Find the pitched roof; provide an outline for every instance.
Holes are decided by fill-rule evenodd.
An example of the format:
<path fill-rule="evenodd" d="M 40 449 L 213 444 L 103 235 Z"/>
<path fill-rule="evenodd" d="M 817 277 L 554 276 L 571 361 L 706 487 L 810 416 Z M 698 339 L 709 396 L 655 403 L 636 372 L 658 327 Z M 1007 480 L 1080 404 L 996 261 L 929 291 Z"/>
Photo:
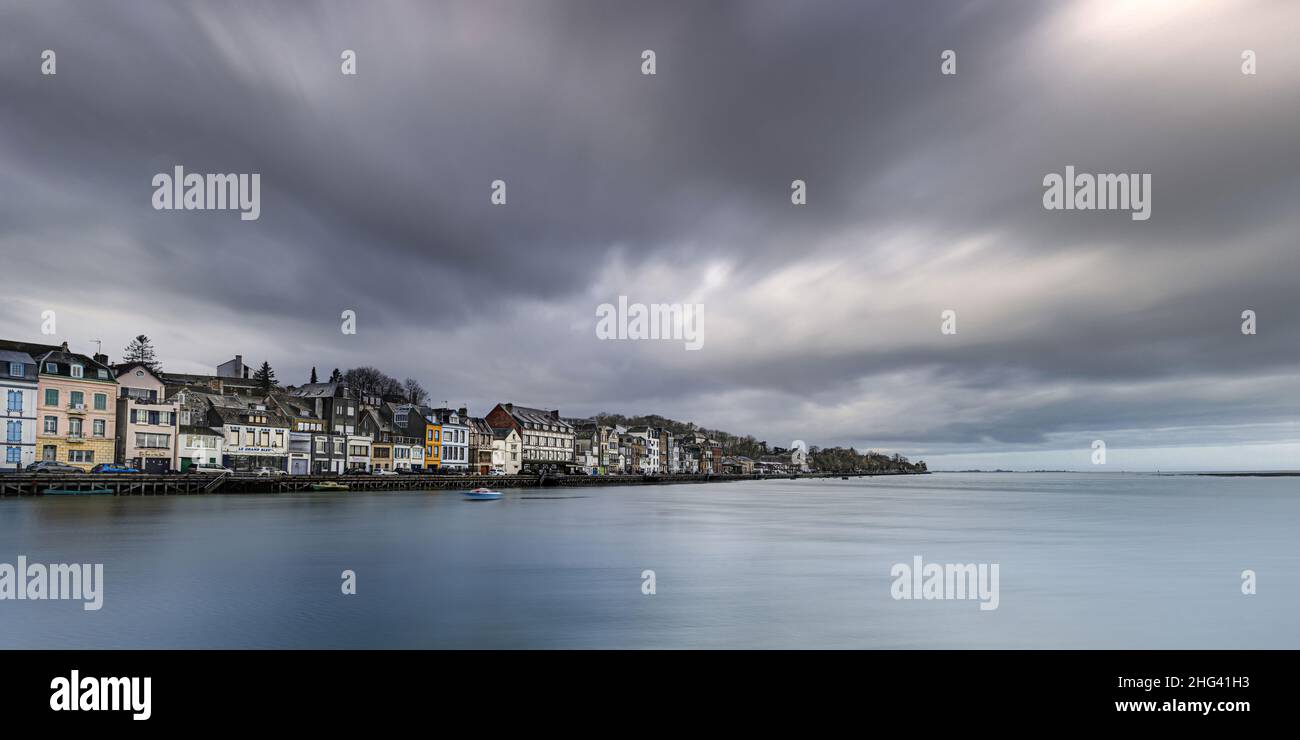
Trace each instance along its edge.
<path fill-rule="evenodd" d="M 346 390 L 346 385 L 339 382 L 322 382 L 305 384 L 290 391 L 291 395 L 305 398 L 328 397 L 336 397 L 340 385 Z"/>
<path fill-rule="evenodd" d="M 560 426 L 563 431 L 572 432 L 573 428 L 571 424 L 558 416 L 558 412 L 510 404 L 501 404 L 502 408 L 514 418 L 516 422 L 526 427 L 530 425 L 541 426 Z"/>

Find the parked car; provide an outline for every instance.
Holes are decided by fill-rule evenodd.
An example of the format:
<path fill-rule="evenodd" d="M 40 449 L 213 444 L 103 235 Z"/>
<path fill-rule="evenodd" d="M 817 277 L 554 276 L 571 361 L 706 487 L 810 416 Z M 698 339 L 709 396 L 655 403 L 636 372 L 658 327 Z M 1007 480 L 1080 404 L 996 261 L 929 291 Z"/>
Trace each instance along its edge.
<path fill-rule="evenodd" d="M 44 460 L 27 465 L 26 472 L 42 474 L 72 474 L 83 473 L 84 471 L 74 466 L 56 461 Z"/>
<path fill-rule="evenodd" d="M 395 471 L 401 475 L 410 475 L 423 474 L 424 471 L 415 469 L 413 468 L 405 467 L 403 468 L 399 468 Z"/>
<path fill-rule="evenodd" d="M 140 470 L 130 466 L 107 463 L 102 463 L 93 467 L 90 472 L 98 474 L 131 473 L 140 473 Z"/>
<path fill-rule="evenodd" d="M 489 471 L 489 475 L 494 476 L 506 476 L 506 471 L 498 469 L 493 469 Z"/>
<path fill-rule="evenodd" d="M 279 469 L 264 467 L 259 467 L 254 472 L 257 477 L 275 477 L 287 475 L 286 471 Z"/>
<path fill-rule="evenodd" d="M 371 474 L 379 476 L 394 476 L 398 474 L 395 471 L 376 467 L 377 468 L 372 469 Z"/>
<path fill-rule="evenodd" d="M 365 468 L 361 467 L 355 467 L 344 470 L 343 475 L 365 475 L 369 473 Z"/>
<path fill-rule="evenodd" d="M 194 474 L 230 474 L 234 472 L 231 469 L 220 465 L 212 464 L 203 463 L 192 465 L 187 472 Z"/>

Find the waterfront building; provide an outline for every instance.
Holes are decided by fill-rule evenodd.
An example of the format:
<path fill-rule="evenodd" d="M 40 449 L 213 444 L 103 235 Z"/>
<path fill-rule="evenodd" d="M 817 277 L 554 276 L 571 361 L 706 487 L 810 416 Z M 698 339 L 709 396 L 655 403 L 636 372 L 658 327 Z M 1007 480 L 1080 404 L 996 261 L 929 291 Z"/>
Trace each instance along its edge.
<path fill-rule="evenodd" d="M 493 467 L 492 447 L 493 437 L 493 431 L 484 418 L 476 417 L 467 417 L 466 413 L 467 409 L 461 408 L 459 412 L 462 418 L 467 420 L 469 428 L 469 456 L 471 473 L 485 474 L 491 471 Z"/>
<path fill-rule="evenodd" d="M 644 437 L 630 433 L 630 430 L 620 430 L 619 437 L 620 452 L 623 462 L 622 472 L 626 474 L 640 474 L 645 472 L 646 441 Z"/>
<path fill-rule="evenodd" d="M 677 465 L 676 441 L 673 432 L 667 428 L 658 428 L 660 457 L 659 468 L 661 473 L 670 474 L 679 472 Z"/>
<path fill-rule="evenodd" d="M 432 410 L 415 404 L 404 403 L 393 405 L 393 423 L 396 430 L 403 435 L 406 444 L 418 447 L 409 451 L 409 465 L 412 469 L 432 471 L 438 467 L 441 451 L 441 426 L 431 418 Z"/>
<path fill-rule="evenodd" d="M 173 469 L 185 472 L 195 464 L 221 465 L 224 455 L 224 439 L 221 430 L 202 425 L 192 425 L 180 424 L 177 428 L 176 456 L 173 460 Z"/>
<path fill-rule="evenodd" d="M 0 390 L 4 403 L 4 457 L 0 459 L 0 470 L 19 471 L 36 461 L 38 386 L 38 373 L 36 360 L 27 352 L 4 349 L 0 342 Z"/>
<path fill-rule="evenodd" d="M 266 397 L 267 404 L 273 407 L 287 418 L 289 425 L 289 439 L 287 469 L 290 474 L 301 475 L 316 471 L 315 457 L 318 445 L 324 462 L 328 460 L 333 452 L 326 429 L 326 422 L 315 414 L 314 406 L 303 399 L 280 393 L 274 393 Z"/>
<path fill-rule="evenodd" d="M 118 394 L 115 411 L 116 461 L 148 473 L 164 473 L 172 470 L 177 458 L 179 402 L 166 397 L 164 381 L 152 370 L 142 363 L 128 363 L 115 366 Z"/>
<path fill-rule="evenodd" d="M 253 471 L 262 467 L 288 471 L 290 421 L 285 415 L 260 399 L 242 396 L 206 394 L 209 404 L 209 426 L 221 428 L 224 440 L 222 464 L 238 472 Z"/>
<path fill-rule="evenodd" d="M 382 404 L 378 407 L 381 415 L 393 428 L 392 445 L 392 469 L 423 470 L 425 466 L 424 443 L 423 434 L 409 432 L 400 421 L 409 422 L 410 414 L 409 404 L 400 404 L 389 401 Z M 399 420 L 399 412 L 402 418 Z"/>
<path fill-rule="evenodd" d="M 367 450 L 365 464 L 350 459 L 349 448 L 357 435 L 358 403 L 352 396 L 346 384 L 339 382 L 325 382 L 305 385 L 291 389 L 286 393 L 295 403 L 307 405 L 312 416 L 320 420 L 322 427 L 321 431 L 313 433 L 311 445 L 311 472 L 315 474 L 342 473 L 350 467 L 364 467 L 369 469 L 369 444 L 357 441 L 355 447 Z"/>
<path fill-rule="evenodd" d="M 493 439 L 491 444 L 492 456 L 492 469 L 510 475 L 520 474 L 522 467 L 522 446 L 521 439 L 517 431 L 512 427 L 492 428 Z"/>
<path fill-rule="evenodd" d="M 98 353 L 92 357 L 69 351 L 66 341 L 60 347 L 33 357 L 38 366 L 38 401 L 37 454 L 41 460 L 51 460 L 66 463 L 88 471 L 96 464 L 114 462 L 116 452 L 114 439 L 116 415 L 115 399 L 117 383 L 104 355 Z"/>
<path fill-rule="evenodd" d="M 637 426 L 628 429 L 626 434 L 643 440 L 643 445 L 640 446 L 638 458 L 640 462 L 640 472 L 653 475 L 661 472 L 660 436 L 659 430 L 653 427 L 643 426 Z"/>
<path fill-rule="evenodd" d="M 440 465 L 444 468 L 455 471 L 467 471 L 469 467 L 469 443 L 470 429 L 467 419 L 456 410 L 445 408 L 432 409 L 432 417 L 437 421 L 441 428 L 442 447 Z"/>
<path fill-rule="evenodd" d="M 575 432 L 575 463 L 581 466 L 586 473 L 596 475 L 617 474 L 622 468 L 619 447 L 618 429 L 613 425 L 601 424 L 593 419 L 567 419 Z"/>
<path fill-rule="evenodd" d="M 369 447 L 370 462 L 369 469 L 390 470 L 394 469 L 393 458 L 393 446 L 395 431 L 391 419 L 385 419 L 378 405 L 362 404 L 357 431 L 371 440 Z"/>
<path fill-rule="evenodd" d="M 754 471 L 754 460 L 745 456 L 725 456 L 723 459 L 723 472 L 730 474 L 752 474 Z"/>
<path fill-rule="evenodd" d="M 499 404 L 484 418 L 493 429 L 514 428 L 521 436 L 523 459 L 523 471 L 528 472 L 540 472 L 544 471 L 565 472 L 574 464 L 575 433 L 572 426 L 561 418 L 558 410 L 545 410 L 515 405 L 511 403 Z"/>

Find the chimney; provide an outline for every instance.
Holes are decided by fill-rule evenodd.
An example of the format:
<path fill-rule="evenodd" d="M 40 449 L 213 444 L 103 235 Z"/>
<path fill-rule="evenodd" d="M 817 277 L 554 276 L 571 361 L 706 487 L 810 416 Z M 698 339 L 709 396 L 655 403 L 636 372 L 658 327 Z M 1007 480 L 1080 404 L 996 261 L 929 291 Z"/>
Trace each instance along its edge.
<path fill-rule="evenodd" d="M 460 407 L 458 410 L 458 414 L 463 418 L 467 418 L 467 407 Z"/>
<path fill-rule="evenodd" d="M 558 409 L 550 411 L 550 416 L 556 420 L 560 419 L 560 413 Z"/>
<path fill-rule="evenodd" d="M 70 351 L 69 348 L 67 341 L 63 341 L 61 345 L 61 351 L 65 352 L 65 353 Z"/>
<path fill-rule="evenodd" d="M 98 354 L 93 355 L 93 359 L 99 364 L 107 366 L 109 361 L 109 359 L 107 355 L 96 353 Z"/>

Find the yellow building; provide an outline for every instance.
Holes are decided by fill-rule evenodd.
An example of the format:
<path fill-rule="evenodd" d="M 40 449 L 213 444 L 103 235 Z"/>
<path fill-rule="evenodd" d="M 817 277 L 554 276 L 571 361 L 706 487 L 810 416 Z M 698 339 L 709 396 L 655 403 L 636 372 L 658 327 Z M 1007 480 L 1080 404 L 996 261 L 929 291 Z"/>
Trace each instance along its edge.
<path fill-rule="evenodd" d="M 430 417 L 426 417 L 425 462 L 426 471 L 441 467 L 441 436 L 442 432 L 441 425 L 432 421 Z"/>
<path fill-rule="evenodd" d="M 88 471 L 97 464 L 115 462 L 115 417 L 117 382 L 105 356 L 96 354 L 93 358 L 70 352 L 65 341 L 59 349 L 44 353 L 35 358 L 39 368 L 37 400 L 38 425 L 36 442 L 38 459 L 66 463 Z"/>

